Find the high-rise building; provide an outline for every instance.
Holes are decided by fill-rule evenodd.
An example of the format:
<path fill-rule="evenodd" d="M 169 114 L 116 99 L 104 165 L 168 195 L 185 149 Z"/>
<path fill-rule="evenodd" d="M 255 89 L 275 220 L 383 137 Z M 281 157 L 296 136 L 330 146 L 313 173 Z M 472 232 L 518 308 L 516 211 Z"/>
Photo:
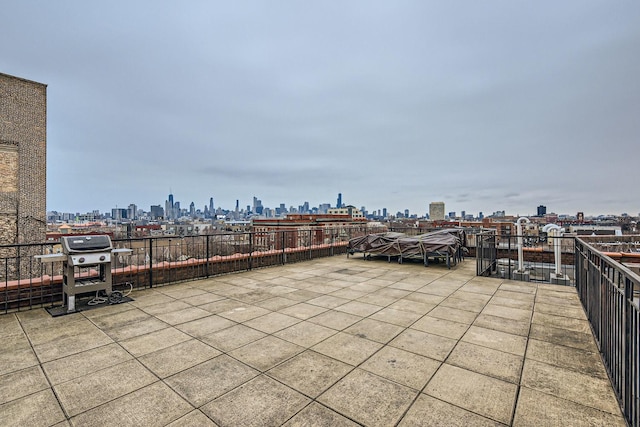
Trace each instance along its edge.
<path fill-rule="evenodd" d="M 431 220 L 438 221 L 443 221 L 445 216 L 445 206 L 444 202 L 431 202 L 429 205 L 429 216 Z"/>
<path fill-rule="evenodd" d="M 342 203 L 342 193 L 338 193 L 336 208 L 341 208 L 343 206 Z"/>
<path fill-rule="evenodd" d="M 127 216 L 128 218 L 133 220 L 137 219 L 137 206 L 134 204 L 130 204 L 128 207 L 127 212 Z"/>
<path fill-rule="evenodd" d="M 537 216 L 542 216 L 546 215 L 547 211 L 547 210 L 546 206 L 542 205 L 541 205 L 537 207 Z"/>
<path fill-rule="evenodd" d="M 151 205 L 150 210 L 151 218 L 154 219 L 163 218 L 164 216 L 164 212 L 163 208 L 159 205 Z"/>

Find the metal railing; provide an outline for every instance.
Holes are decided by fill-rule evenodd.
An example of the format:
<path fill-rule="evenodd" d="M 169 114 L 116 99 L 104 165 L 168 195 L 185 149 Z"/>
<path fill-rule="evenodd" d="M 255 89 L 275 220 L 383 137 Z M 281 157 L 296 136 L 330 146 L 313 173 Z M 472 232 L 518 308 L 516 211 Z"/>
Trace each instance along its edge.
<path fill-rule="evenodd" d="M 553 242 L 553 238 L 523 236 L 523 266 L 526 273 L 524 277 L 533 282 L 544 283 L 560 283 L 571 285 L 575 284 L 574 259 L 574 237 L 559 237 L 561 250 L 561 271 L 563 280 L 559 280 L 555 275 L 555 264 Z M 494 277 L 513 280 L 522 280 L 523 275 L 518 275 L 518 235 L 497 235 L 495 230 L 483 230 L 473 234 L 469 234 L 469 248 L 475 248 L 477 267 L 477 275 Z"/>
<path fill-rule="evenodd" d="M 591 326 L 602 357 L 625 417 L 630 426 L 640 427 L 640 341 L 640 311 L 639 307 L 640 291 L 640 277 L 627 268 L 596 249 L 578 237 L 575 247 L 576 287 Z"/>
<path fill-rule="evenodd" d="M 346 253 L 349 239 L 371 233 L 387 231 L 386 228 L 374 228 L 363 226 L 333 228 L 325 227 L 312 227 L 271 231 L 245 232 L 177 237 L 158 237 L 119 239 L 112 240 L 114 247 L 132 249 L 131 256 L 115 255 L 112 268 L 114 290 L 127 287 L 144 288 L 264 267 L 279 265 Z M 0 313 L 29 308 L 59 305 L 62 301 L 62 262 L 42 263 L 33 257 L 39 255 L 60 252 L 60 245 L 57 241 L 37 244 L 0 246 Z"/>

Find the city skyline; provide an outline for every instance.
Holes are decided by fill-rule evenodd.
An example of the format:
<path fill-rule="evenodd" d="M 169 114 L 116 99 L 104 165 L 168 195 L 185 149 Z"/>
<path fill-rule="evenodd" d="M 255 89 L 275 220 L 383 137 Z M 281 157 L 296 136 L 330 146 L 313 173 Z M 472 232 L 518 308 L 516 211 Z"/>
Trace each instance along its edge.
<path fill-rule="evenodd" d="M 170 192 L 162 202 L 153 203 L 148 207 L 135 201 L 102 209 L 98 208 L 80 210 L 58 209 L 47 209 L 48 212 L 71 213 L 83 215 L 98 211 L 101 215 L 108 214 L 115 209 L 125 211 L 130 210 L 132 206 L 150 214 L 156 206 L 163 209 L 163 218 L 176 219 L 175 214 L 167 214 L 168 207 L 175 203 L 178 210 L 189 212 L 193 206 L 196 212 L 204 213 L 213 206 L 214 212 L 219 210 L 233 213 L 237 205 L 239 212 L 245 213 L 249 211 L 254 215 L 261 216 L 264 210 L 273 214 L 278 209 L 285 208 L 285 213 L 300 213 L 298 208 L 306 208 L 303 212 L 337 207 L 340 200 L 344 206 L 353 205 L 358 209 L 365 208 L 368 214 L 378 216 L 377 211 L 383 212 L 390 216 L 395 217 L 399 214 L 405 215 L 408 210 L 410 217 L 423 218 L 429 214 L 430 204 L 428 204 L 425 211 L 413 211 L 407 208 L 390 208 L 386 206 L 374 207 L 352 203 L 343 200 L 343 193 L 337 193 L 336 203 L 329 201 L 316 203 L 306 200 L 296 203 L 289 203 L 285 201 L 271 203 L 265 203 L 256 196 L 252 196 L 251 202 L 243 203 L 241 199 L 236 199 L 231 206 L 216 203 L 215 197 L 209 197 L 207 203 L 199 205 L 194 201 L 184 200 Z M 580 215 L 584 217 L 615 216 L 628 215 L 632 217 L 640 216 L 640 213 L 631 211 L 602 213 L 591 213 L 582 211 L 578 209 L 566 212 L 549 209 L 544 205 L 533 206 L 530 212 L 525 213 L 517 212 L 512 212 L 507 209 L 499 208 L 485 211 L 469 209 L 452 210 L 444 201 L 445 219 L 451 217 L 451 213 L 456 217 L 472 215 L 474 218 L 494 216 L 543 216 L 547 214 L 574 217 Z M 259 212 L 254 211 L 256 206 L 260 207 Z"/>
<path fill-rule="evenodd" d="M 354 1 L 347 3 L 251 2 L 207 2 L 184 5 L 168 1 L 97 4 L 68 0 L 34 6 L 29 2 L 9 0 L 2 9 L 9 18 L 0 29 L 2 62 L 0 72 L 47 84 L 47 209 L 85 211 L 135 203 L 143 207 L 162 202 L 168 187 L 185 202 L 204 206 L 210 193 L 225 207 L 258 194 L 266 205 L 333 202 L 338 191 L 354 206 L 425 213 L 431 201 L 445 201 L 448 210 L 533 214 L 540 202 L 560 213 L 611 214 L 640 211 L 635 188 L 640 176 L 636 158 L 640 128 L 640 55 L 640 4 L 587 1 L 516 3 L 501 0 L 490 5 L 476 3 Z"/>

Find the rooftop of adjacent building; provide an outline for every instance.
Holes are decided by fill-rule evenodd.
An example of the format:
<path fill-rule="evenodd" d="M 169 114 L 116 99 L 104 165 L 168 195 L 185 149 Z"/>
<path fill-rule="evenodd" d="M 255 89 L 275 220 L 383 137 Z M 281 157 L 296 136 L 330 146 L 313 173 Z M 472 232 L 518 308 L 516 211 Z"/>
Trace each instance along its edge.
<path fill-rule="evenodd" d="M 72 424 L 77 425 L 353 425 L 625 425 L 575 288 L 477 277 L 474 262 L 468 260 L 449 270 L 442 265 L 400 264 L 337 256 L 132 292 L 134 301 L 55 318 L 42 309 L 0 315 L 0 412 L 4 425 Z"/>

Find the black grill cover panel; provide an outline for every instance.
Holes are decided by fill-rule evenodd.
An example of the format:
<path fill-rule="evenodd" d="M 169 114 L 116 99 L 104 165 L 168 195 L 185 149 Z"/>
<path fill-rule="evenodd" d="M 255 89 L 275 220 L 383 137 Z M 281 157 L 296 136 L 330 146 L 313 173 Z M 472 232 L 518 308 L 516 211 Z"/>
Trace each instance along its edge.
<path fill-rule="evenodd" d="M 64 251 L 69 254 L 74 253 L 104 251 L 111 250 L 112 248 L 110 237 L 107 235 L 97 235 L 85 236 L 75 235 L 73 236 L 63 236 L 61 241 Z"/>

